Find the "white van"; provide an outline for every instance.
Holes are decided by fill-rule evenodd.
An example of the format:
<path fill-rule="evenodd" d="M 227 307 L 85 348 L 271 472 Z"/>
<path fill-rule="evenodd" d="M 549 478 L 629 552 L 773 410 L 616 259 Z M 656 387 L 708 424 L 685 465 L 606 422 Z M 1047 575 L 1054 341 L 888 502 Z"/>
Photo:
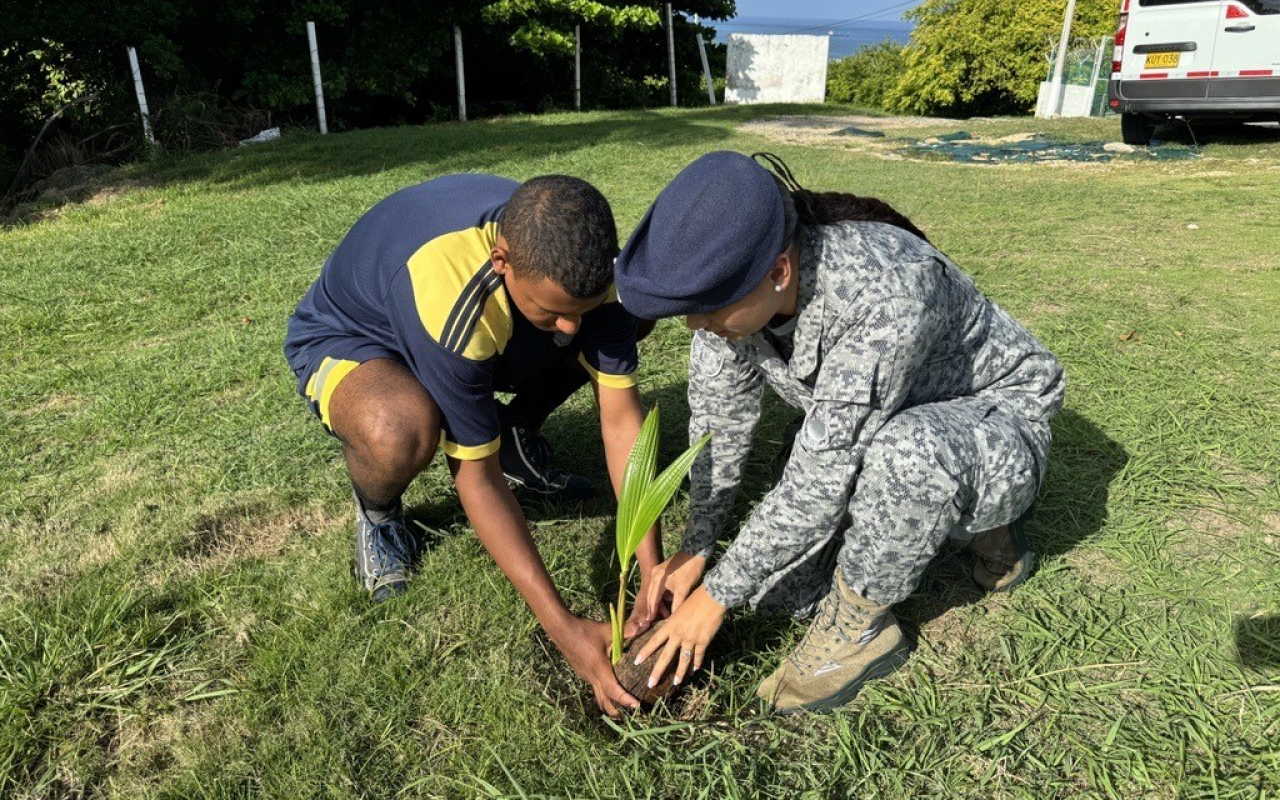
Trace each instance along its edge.
<path fill-rule="evenodd" d="M 1121 114 L 1122 136 L 1126 144 L 1148 144 L 1158 122 L 1175 116 L 1237 119 L 1241 121 L 1280 120 L 1280 0 L 1122 0 L 1109 86 L 1110 107 Z"/>

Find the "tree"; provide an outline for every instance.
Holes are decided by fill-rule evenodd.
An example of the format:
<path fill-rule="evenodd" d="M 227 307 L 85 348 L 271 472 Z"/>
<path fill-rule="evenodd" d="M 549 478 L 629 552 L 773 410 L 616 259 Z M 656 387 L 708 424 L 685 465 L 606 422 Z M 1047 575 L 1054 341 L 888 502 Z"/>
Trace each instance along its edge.
<path fill-rule="evenodd" d="M 885 108 L 887 96 L 895 89 L 902 77 L 905 67 L 903 55 L 904 45 L 890 40 L 886 40 L 877 44 L 861 47 L 851 56 L 834 61 L 829 65 L 827 80 L 827 98 L 829 102 L 848 103 L 868 108 Z"/>
<path fill-rule="evenodd" d="M 1039 85 L 1047 76 L 1046 54 L 1060 32 L 1066 4 L 1064 0 L 1026 0 L 1014 3 L 1003 0 L 928 0 L 905 15 L 917 23 L 905 52 L 906 72 L 886 100 L 893 110 L 912 113 L 964 116 L 981 114 L 1024 113 L 1034 107 Z M 1114 33 L 1119 5 L 1113 0 L 1078 0 L 1072 36 L 1100 36 Z"/>
<path fill-rule="evenodd" d="M 218 0 L 117 0 L 105 6 L 96 0 L 33 0 L 10 4 L 0 32 L 0 192 L 45 119 L 79 94 L 98 97 L 93 106 L 76 105 L 48 133 L 69 133 L 76 142 L 107 128 L 141 138 L 125 47 L 137 47 L 157 135 L 170 147 L 204 148 L 256 133 L 261 122 L 315 124 L 305 22 L 316 21 L 330 129 L 422 122 L 451 116 L 455 109 L 454 25 L 464 33 L 469 107 L 474 116 L 572 106 L 573 25 L 583 25 L 583 93 L 588 105 L 611 107 L 658 104 L 665 101 L 667 78 L 665 39 L 657 2 L 626 0 L 387 0 L 373 4 L 354 0 Z M 696 99 L 700 74 L 693 26 L 677 14 L 675 30 L 681 96 Z M 734 14 L 734 0 L 681 0 L 676 10 L 720 20 Z"/>
<path fill-rule="evenodd" d="M 487 22 L 500 25 L 516 26 L 510 37 L 510 43 L 514 46 L 542 56 L 555 55 L 572 55 L 575 47 L 573 29 L 576 24 L 585 23 L 603 26 L 613 30 L 651 30 L 662 23 L 655 7 L 642 5 L 610 5 L 592 0 L 500 0 L 482 9 L 481 16 Z"/>
<path fill-rule="evenodd" d="M 575 25 L 581 25 L 584 42 L 583 61 L 583 100 L 590 106 L 614 108 L 666 104 L 668 95 L 667 47 L 660 2 L 637 3 L 628 0 L 501 0 L 485 7 L 480 17 L 492 26 L 510 31 L 507 43 L 522 54 L 527 69 L 529 56 L 539 59 L 538 67 L 557 80 L 549 85 L 568 87 L 567 75 L 572 63 Z M 672 7 L 677 64 L 686 66 L 677 72 L 678 92 L 682 98 L 700 98 L 701 72 L 695 34 L 701 32 L 708 41 L 714 36 L 713 28 L 693 24 L 688 17 L 695 15 L 711 20 L 731 18 L 736 12 L 735 0 L 677 0 Z M 559 96 L 553 88 L 543 99 L 558 100 L 567 107 L 569 95 Z M 722 67 L 724 55 L 712 46 L 710 57 Z"/>

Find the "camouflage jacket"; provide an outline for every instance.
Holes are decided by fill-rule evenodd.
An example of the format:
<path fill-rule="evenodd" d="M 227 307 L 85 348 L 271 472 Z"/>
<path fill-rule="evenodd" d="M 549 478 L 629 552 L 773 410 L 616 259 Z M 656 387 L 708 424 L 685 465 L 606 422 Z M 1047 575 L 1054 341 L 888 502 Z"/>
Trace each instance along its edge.
<path fill-rule="evenodd" d="M 1043 425 L 1061 408 L 1066 379 L 1058 361 L 1026 330 L 980 292 L 948 258 L 921 239 L 883 223 L 849 222 L 807 229 L 802 240 L 797 311 L 789 358 L 784 358 L 764 331 L 733 343 L 701 330 L 693 335 L 689 365 L 690 441 L 712 430 L 715 435 L 692 469 L 690 515 L 681 550 L 710 558 L 737 491 L 760 416 L 763 387 L 767 382 L 784 401 L 804 411 L 805 420 L 781 479 L 763 499 L 704 582 L 713 599 L 729 608 L 744 603 L 771 579 L 836 532 L 855 485 L 868 442 L 893 414 L 916 405 L 959 398 L 984 399 L 1010 413 Z"/>

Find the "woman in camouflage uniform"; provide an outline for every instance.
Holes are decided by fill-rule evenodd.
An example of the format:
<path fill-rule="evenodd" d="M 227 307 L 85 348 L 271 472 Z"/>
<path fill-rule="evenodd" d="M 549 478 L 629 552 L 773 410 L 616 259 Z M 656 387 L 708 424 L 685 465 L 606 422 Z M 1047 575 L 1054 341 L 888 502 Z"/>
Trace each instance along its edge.
<path fill-rule="evenodd" d="M 909 221 L 878 200 L 802 190 L 778 160 L 767 157 L 782 179 L 741 154 L 719 151 L 694 161 L 661 193 L 617 260 L 616 283 L 624 306 L 644 319 L 683 315 L 693 334 L 689 367 L 690 437 L 715 432 L 692 472 L 690 517 L 680 552 L 663 564 L 651 583 L 653 599 L 669 596 L 673 613 L 639 656 L 661 651 L 654 677 L 674 664 L 677 683 L 698 667 L 727 610 L 736 606 L 781 607 L 800 617 L 817 612 L 801 644 L 757 690 L 765 708 L 778 713 L 827 710 L 849 701 L 866 680 L 886 674 L 904 662 L 909 646 L 890 609 L 915 589 L 927 564 L 950 536 L 977 552 L 974 578 L 990 590 L 1004 590 L 1025 579 L 1034 562 L 1014 524 L 1030 507 L 1046 470 L 1051 418 L 1061 409 L 1065 380 L 1060 363 L 1034 337 L 991 301 Z M 755 509 L 725 553 L 707 570 L 750 451 L 765 384 L 805 415 L 781 478 Z"/>

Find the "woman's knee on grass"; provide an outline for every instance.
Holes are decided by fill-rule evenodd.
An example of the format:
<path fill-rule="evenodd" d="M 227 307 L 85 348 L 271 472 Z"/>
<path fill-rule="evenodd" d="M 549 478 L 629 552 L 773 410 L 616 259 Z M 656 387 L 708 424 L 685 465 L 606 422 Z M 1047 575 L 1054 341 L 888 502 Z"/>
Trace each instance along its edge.
<path fill-rule="evenodd" d="M 963 507 L 968 500 L 965 487 L 972 486 L 977 457 L 970 436 L 966 438 L 954 421 L 930 410 L 911 409 L 890 419 L 872 439 L 865 454 L 858 489 L 872 490 L 884 496 L 882 502 L 898 498 L 916 505 L 927 500 L 929 505 L 957 503 Z"/>

